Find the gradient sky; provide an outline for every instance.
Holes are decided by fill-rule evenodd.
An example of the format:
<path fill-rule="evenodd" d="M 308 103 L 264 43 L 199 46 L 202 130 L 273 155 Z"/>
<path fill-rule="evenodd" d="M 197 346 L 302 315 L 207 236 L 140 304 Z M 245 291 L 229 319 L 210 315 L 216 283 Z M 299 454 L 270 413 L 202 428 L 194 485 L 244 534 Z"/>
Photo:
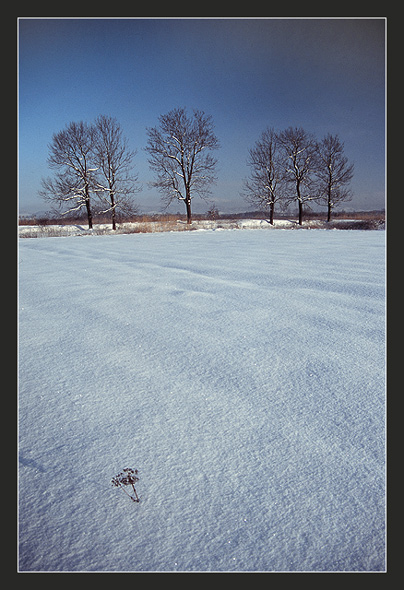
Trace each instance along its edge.
<path fill-rule="evenodd" d="M 144 189 L 135 199 L 142 212 L 159 211 L 161 207 L 160 193 L 146 185 L 153 178 L 144 149 L 147 140 L 146 128 L 157 125 L 159 116 L 174 108 L 201 109 L 212 116 L 221 148 L 215 153 L 219 161 L 217 184 L 213 186 L 212 199 L 221 212 L 246 211 L 251 207 L 240 196 L 242 181 L 249 173 L 246 161 L 249 149 L 268 125 L 280 130 L 292 126 L 301 126 L 321 139 L 326 133 L 338 134 L 345 145 L 345 155 L 356 165 L 352 187 L 355 199 L 345 207 L 369 210 L 385 207 L 385 18 L 321 19 L 255 18 L 229 19 L 69 19 L 20 18 L 19 24 L 19 214 L 46 211 L 49 207 L 37 195 L 42 177 L 52 174 L 47 165 L 48 147 L 52 134 L 61 130 L 71 121 L 93 121 L 100 113 L 117 117 L 132 148 L 138 149 L 134 165 Z M 193 207 L 194 212 L 205 212 L 209 206 L 195 196 Z M 169 210 L 185 212 L 184 204 L 175 202 Z"/>

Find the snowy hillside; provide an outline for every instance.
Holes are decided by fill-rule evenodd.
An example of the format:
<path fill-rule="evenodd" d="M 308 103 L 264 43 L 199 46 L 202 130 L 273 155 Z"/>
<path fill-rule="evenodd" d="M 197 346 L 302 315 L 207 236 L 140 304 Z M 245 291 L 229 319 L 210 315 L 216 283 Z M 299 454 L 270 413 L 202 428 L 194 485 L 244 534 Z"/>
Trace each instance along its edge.
<path fill-rule="evenodd" d="M 19 571 L 383 571 L 385 567 L 385 267 L 384 231 L 245 231 L 159 233 L 20 240 L 19 295 Z M 136 489 L 141 501 L 135 504 L 110 480 L 125 468 L 139 469 Z"/>

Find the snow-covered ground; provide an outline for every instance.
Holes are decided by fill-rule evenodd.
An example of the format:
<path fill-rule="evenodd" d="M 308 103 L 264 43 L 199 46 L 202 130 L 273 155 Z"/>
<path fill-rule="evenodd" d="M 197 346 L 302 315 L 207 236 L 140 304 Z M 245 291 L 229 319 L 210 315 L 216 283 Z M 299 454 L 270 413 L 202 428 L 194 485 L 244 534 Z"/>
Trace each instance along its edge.
<path fill-rule="evenodd" d="M 19 275 L 19 571 L 385 571 L 385 231 L 279 231 L 203 231 L 21 240 Z M 126 467 L 138 469 L 140 503 L 131 502 L 121 489 L 112 486 L 111 479 Z"/>
<path fill-rule="evenodd" d="M 185 221 L 166 221 L 128 222 L 117 224 L 116 231 L 112 230 L 111 224 L 105 224 L 95 223 L 91 231 L 86 224 L 82 225 L 75 224 L 69 225 L 19 225 L 19 236 L 25 238 L 78 236 L 91 235 L 101 235 L 121 233 L 154 233 L 158 232 L 191 230 L 195 231 L 212 230 L 247 229 L 264 229 L 268 230 L 281 229 L 309 229 L 313 228 L 332 229 L 384 229 L 384 222 L 375 220 L 347 219 L 335 219 L 329 223 L 319 220 L 305 220 L 301 228 L 295 220 L 281 219 L 276 219 L 273 226 L 265 219 L 221 219 L 217 220 L 197 220 L 192 222 L 191 226 L 187 225 Z"/>
<path fill-rule="evenodd" d="M 44 237 L 58 237 L 128 233 L 152 233 L 172 231 L 197 230 L 199 231 L 206 230 L 239 229 L 270 229 L 274 229 L 275 225 L 271 226 L 267 220 L 252 219 L 238 220 L 205 220 L 193 221 L 189 227 L 185 221 L 180 220 L 174 221 L 165 221 L 127 222 L 117 224 L 117 228 L 114 232 L 110 223 L 106 224 L 95 223 L 91 231 L 87 225 L 70 224 L 62 225 L 53 224 L 45 225 L 23 225 L 19 226 L 19 237 L 25 238 Z M 276 228 L 291 228 L 297 225 L 296 221 L 288 220 L 280 220 L 276 221 Z"/>

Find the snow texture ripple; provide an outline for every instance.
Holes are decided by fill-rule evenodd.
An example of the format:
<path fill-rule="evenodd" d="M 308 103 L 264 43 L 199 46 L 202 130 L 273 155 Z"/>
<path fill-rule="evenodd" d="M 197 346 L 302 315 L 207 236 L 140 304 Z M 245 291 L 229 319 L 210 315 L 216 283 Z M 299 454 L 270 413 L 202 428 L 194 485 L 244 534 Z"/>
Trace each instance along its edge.
<path fill-rule="evenodd" d="M 281 231 L 273 232 L 247 231 L 215 231 L 20 240 L 19 256 L 19 571 L 385 571 L 385 232 L 355 231 Z M 112 476 L 127 467 L 139 469 L 139 505 L 111 485 Z"/>

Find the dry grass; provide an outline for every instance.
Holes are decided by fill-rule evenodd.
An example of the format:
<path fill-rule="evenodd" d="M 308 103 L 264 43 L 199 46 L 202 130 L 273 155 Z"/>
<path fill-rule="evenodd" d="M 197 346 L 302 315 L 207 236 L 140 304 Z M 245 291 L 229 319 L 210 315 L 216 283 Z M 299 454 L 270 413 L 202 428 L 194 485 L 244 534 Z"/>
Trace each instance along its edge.
<path fill-rule="evenodd" d="M 168 214 L 160 215 L 138 215 L 123 219 L 117 224 L 117 229 L 113 231 L 109 218 L 102 219 L 97 217 L 93 230 L 87 230 L 86 218 L 24 218 L 19 221 L 21 237 L 54 237 L 74 235 L 105 235 L 191 231 L 201 228 L 208 229 L 236 229 L 246 227 L 244 221 L 248 219 L 253 220 L 263 220 L 267 219 L 264 214 L 258 216 L 258 212 L 251 216 L 247 213 L 240 215 L 221 216 L 215 221 L 202 215 L 194 215 L 194 221 L 191 225 L 187 224 L 185 216 Z M 279 227 L 294 229 L 331 229 L 350 230 L 354 229 L 367 230 L 385 229 L 385 216 L 384 211 L 371 211 L 369 212 L 340 212 L 335 215 L 331 222 L 326 222 L 323 214 L 312 213 L 305 218 L 303 226 L 299 226 L 295 220 L 281 216 L 276 218 L 274 228 Z M 257 228 L 263 226 L 258 223 Z M 251 229 L 255 227 L 252 223 Z"/>
<path fill-rule="evenodd" d="M 327 229 L 350 230 L 373 230 L 384 229 L 385 225 L 384 219 L 368 219 L 353 218 L 349 219 L 336 219 L 329 222 L 323 221 L 317 221 L 315 220 L 304 222 L 303 227 L 310 229 Z"/>
<path fill-rule="evenodd" d="M 114 232 L 110 224 L 94 224 L 93 229 L 89 230 L 85 223 L 77 224 L 57 224 L 53 225 L 35 224 L 31 222 L 30 224 L 22 224 L 20 232 L 20 237 L 27 238 L 52 237 L 58 237 L 74 235 L 76 236 L 95 235 L 108 235 L 127 234 L 150 233 L 157 233 L 175 231 L 192 231 L 198 228 L 194 225 L 189 225 L 185 222 L 168 220 L 166 221 L 144 221 L 128 222 L 117 224 L 117 228 Z"/>

